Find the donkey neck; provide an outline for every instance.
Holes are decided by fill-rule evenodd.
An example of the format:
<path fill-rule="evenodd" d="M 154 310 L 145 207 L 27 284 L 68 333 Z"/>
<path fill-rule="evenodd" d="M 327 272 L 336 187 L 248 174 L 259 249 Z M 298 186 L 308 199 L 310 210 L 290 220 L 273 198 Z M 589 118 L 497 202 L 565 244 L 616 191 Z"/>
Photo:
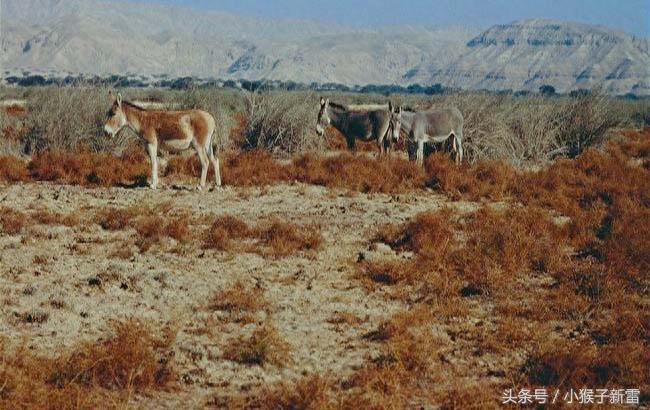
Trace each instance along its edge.
<path fill-rule="evenodd" d="M 331 125 L 343 133 L 345 131 L 344 128 L 345 123 L 349 113 L 345 110 L 331 105 L 327 108 L 330 121 Z"/>
<path fill-rule="evenodd" d="M 414 118 L 416 113 L 408 111 L 402 111 L 401 116 L 401 128 L 409 134 L 412 128 Z"/>
<path fill-rule="evenodd" d="M 127 123 L 130 128 L 137 133 L 141 134 L 143 130 L 143 124 L 146 122 L 147 112 L 146 110 L 133 106 L 125 102 L 122 107 L 127 119 Z"/>

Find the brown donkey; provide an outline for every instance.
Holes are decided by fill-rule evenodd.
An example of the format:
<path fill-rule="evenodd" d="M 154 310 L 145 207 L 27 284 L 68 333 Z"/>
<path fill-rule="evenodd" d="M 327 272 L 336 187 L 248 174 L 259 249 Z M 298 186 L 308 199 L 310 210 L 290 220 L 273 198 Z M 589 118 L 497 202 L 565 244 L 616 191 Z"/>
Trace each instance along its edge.
<path fill-rule="evenodd" d="M 157 154 L 159 145 L 168 150 L 177 152 L 186 150 L 192 147 L 196 150 L 200 160 L 202 168 L 199 189 L 205 188 L 210 161 L 214 167 L 216 186 L 221 187 L 221 181 L 219 159 L 214 155 L 213 138 L 216 128 L 216 124 L 213 116 L 205 111 L 197 110 L 176 111 L 154 110 L 147 110 L 127 101 L 123 101 L 120 93 L 115 98 L 104 127 L 105 132 L 113 136 L 127 126 L 139 135 L 145 142 L 152 166 L 152 175 L 151 188 L 156 190 L 158 183 L 158 165 Z"/>

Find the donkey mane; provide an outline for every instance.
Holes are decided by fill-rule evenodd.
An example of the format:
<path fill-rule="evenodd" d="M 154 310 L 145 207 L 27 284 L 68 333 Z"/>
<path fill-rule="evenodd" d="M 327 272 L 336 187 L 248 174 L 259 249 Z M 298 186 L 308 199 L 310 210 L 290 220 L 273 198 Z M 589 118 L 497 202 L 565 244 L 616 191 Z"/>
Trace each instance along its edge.
<path fill-rule="evenodd" d="M 336 103 L 332 102 L 330 102 L 329 105 L 334 108 L 336 109 L 343 110 L 348 110 L 348 107 L 341 104 Z"/>
<path fill-rule="evenodd" d="M 139 111 L 146 111 L 146 109 L 132 102 L 128 101 L 123 101 L 122 104 Z"/>
<path fill-rule="evenodd" d="M 353 104 L 345 105 L 333 102 L 330 102 L 329 105 L 334 108 L 339 110 L 350 111 L 365 111 L 384 110 L 388 110 L 388 104 L 359 104 L 355 105 Z"/>

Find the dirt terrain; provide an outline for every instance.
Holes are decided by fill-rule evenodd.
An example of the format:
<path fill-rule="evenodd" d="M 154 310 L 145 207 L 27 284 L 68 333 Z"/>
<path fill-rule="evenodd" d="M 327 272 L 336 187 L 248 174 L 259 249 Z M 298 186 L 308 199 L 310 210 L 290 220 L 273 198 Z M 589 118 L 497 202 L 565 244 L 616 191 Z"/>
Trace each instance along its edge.
<path fill-rule="evenodd" d="M 82 221 L 73 227 L 33 225 L 22 235 L 0 236 L 0 284 L 2 295 L 0 330 L 14 343 L 25 343 L 30 350 L 42 355 L 63 351 L 82 340 L 94 341 L 110 331 L 110 321 L 134 317 L 145 321 L 157 328 L 171 327 L 178 331 L 174 352 L 183 385 L 183 403 L 190 399 L 193 407 L 202 407 L 209 395 L 237 393 L 261 384 L 297 378 L 306 373 L 330 373 L 343 377 L 361 366 L 366 356 L 376 351 L 375 344 L 361 337 L 404 308 L 404 304 L 369 293 L 354 279 L 354 266 L 362 252 L 367 259 L 378 253 L 392 253 L 391 248 L 369 249 L 369 240 L 382 224 L 404 222 L 421 212 L 437 210 L 444 206 L 463 211 L 475 209 L 475 204 L 467 202 L 448 202 L 444 196 L 425 191 L 399 195 L 352 193 L 299 184 L 259 188 L 231 188 L 205 193 L 184 189 L 89 189 L 40 183 L 3 185 L 0 190 L 0 206 L 28 213 L 46 210 L 53 213 L 77 215 Z M 197 218 L 229 214 L 250 222 L 280 218 L 302 226 L 316 226 L 325 240 L 321 250 L 283 258 L 267 258 L 258 254 L 222 252 L 200 249 L 201 229 L 194 229 L 190 244 L 179 245 L 171 238 L 141 255 L 136 249 L 130 259 L 117 258 L 113 253 L 125 244 L 135 248 L 132 229 L 110 233 L 91 221 L 96 212 L 107 207 L 127 208 L 135 207 L 165 208 L 167 216 L 185 212 Z M 237 281 L 263 290 L 271 308 L 255 320 L 272 322 L 290 346 L 290 362 L 280 366 L 253 367 L 221 359 L 226 341 L 251 331 L 249 326 L 224 323 L 205 306 L 216 291 L 229 289 Z M 353 325 L 335 323 L 338 314 L 352 315 L 359 320 Z M 45 316 L 41 323 L 25 323 L 21 318 L 31 314 L 34 318 Z"/>

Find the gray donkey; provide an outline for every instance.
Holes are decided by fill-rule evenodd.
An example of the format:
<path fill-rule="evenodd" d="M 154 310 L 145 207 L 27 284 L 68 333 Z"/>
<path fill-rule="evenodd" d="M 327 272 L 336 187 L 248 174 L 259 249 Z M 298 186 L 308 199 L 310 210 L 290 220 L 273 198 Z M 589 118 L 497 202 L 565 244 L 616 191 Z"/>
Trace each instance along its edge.
<path fill-rule="evenodd" d="M 344 135 L 349 149 L 354 149 L 357 138 L 368 142 L 375 140 L 380 150 L 380 155 L 390 151 L 392 140 L 398 141 L 400 129 L 391 126 L 391 115 L 394 111 L 392 104 L 385 106 L 345 106 L 331 102 L 327 99 L 321 98 L 316 130 L 319 136 L 323 136 L 326 128 L 331 125 L 337 129 Z"/>
<path fill-rule="evenodd" d="M 463 130 L 464 120 L 460 111 L 456 108 L 447 108 L 438 110 L 432 109 L 427 111 L 415 112 L 401 109 L 391 110 L 391 128 L 398 130 L 402 129 L 408 134 L 407 147 L 410 160 L 416 159 L 418 164 L 422 167 L 424 159 L 424 145 L 427 143 L 436 143 L 449 142 L 455 155 L 455 160 L 457 164 L 461 164 L 463 157 Z"/>

